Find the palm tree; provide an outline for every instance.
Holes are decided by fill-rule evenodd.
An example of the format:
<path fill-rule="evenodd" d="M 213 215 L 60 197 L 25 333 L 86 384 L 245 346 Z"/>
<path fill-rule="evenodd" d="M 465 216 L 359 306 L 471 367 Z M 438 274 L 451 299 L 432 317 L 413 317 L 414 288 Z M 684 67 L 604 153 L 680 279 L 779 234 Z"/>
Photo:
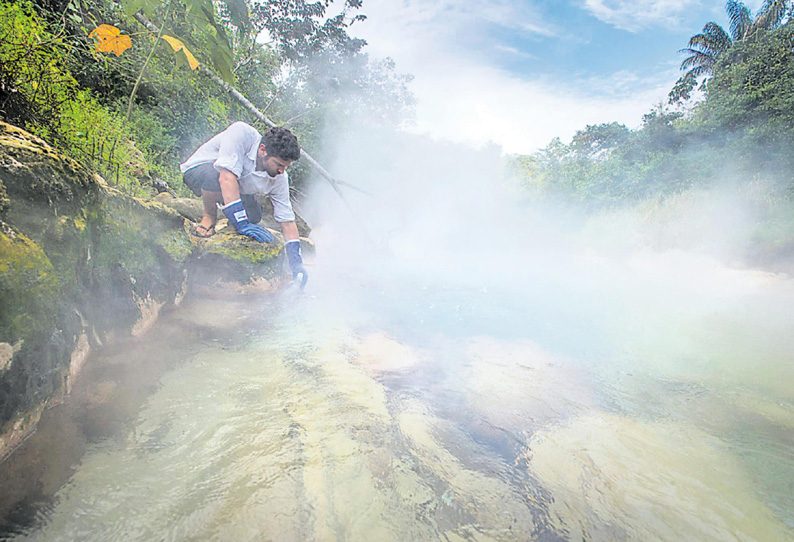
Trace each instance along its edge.
<path fill-rule="evenodd" d="M 680 70 L 687 70 L 683 78 L 699 78 L 704 75 L 709 76 L 720 55 L 731 47 L 735 38 L 730 35 L 718 24 L 714 22 L 709 22 L 704 27 L 702 32 L 691 37 L 688 43 L 688 47 L 679 51 L 689 55 L 682 63 Z"/>
<path fill-rule="evenodd" d="M 728 0 L 725 7 L 729 20 L 729 34 L 720 25 L 714 22 L 710 22 L 705 25 L 702 32 L 691 37 L 686 48 L 679 51 L 690 55 L 682 62 L 681 70 L 687 70 L 683 78 L 690 77 L 699 78 L 703 76 L 710 76 L 713 68 L 720 55 L 731 47 L 733 43 L 746 39 L 758 32 L 772 30 L 780 26 L 788 16 L 789 0 L 765 0 L 754 19 L 750 10 L 742 1 Z"/>
<path fill-rule="evenodd" d="M 741 1 L 727 0 L 725 8 L 729 21 L 729 33 L 718 24 L 711 21 L 704 26 L 702 32 L 691 37 L 686 48 L 679 51 L 688 55 L 682 63 L 680 69 L 685 72 L 670 93 L 670 103 L 688 99 L 690 92 L 695 88 L 698 79 L 703 78 L 702 89 L 706 81 L 710 77 L 720 55 L 726 51 L 736 42 L 744 40 L 761 31 L 772 30 L 781 26 L 791 14 L 789 0 L 765 0 L 754 19 L 750 9 Z"/>
<path fill-rule="evenodd" d="M 752 31 L 759 29 L 764 30 L 772 30 L 782 25 L 790 14 L 788 0 L 765 0 L 753 24 Z"/>
<path fill-rule="evenodd" d="M 732 0 L 727 0 L 725 8 L 729 21 L 730 37 L 735 41 L 739 41 L 743 39 L 748 35 L 753 24 L 753 20 L 751 11 L 743 2 Z M 763 4 L 758 14 L 764 9 Z"/>

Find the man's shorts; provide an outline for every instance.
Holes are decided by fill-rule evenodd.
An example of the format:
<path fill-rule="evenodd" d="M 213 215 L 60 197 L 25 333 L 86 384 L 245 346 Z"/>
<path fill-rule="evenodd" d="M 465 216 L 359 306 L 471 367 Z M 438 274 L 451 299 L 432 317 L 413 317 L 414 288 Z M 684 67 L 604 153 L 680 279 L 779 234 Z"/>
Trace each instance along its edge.
<path fill-rule="evenodd" d="M 219 173 L 212 163 L 205 163 L 193 167 L 183 173 L 183 178 L 184 182 L 196 196 L 201 196 L 201 190 L 212 192 L 221 192 L 219 181 Z M 241 194 L 240 196 L 248 217 L 249 223 L 257 223 L 261 221 L 263 210 L 253 194 Z"/>

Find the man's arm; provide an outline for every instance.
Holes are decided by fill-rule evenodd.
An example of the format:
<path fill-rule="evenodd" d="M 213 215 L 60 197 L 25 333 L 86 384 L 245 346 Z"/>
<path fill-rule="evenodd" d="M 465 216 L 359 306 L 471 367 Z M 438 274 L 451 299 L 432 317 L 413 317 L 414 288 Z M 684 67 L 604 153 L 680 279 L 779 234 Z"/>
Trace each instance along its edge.
<path fill-rule="evenodd" d="M 273 236 L 263 227 L 249 222 L 244 206 L 241 200 L 238 179 L 237 175 L 224 168 L 219 168 L 219 184 L 221 189 L 221 193 L 224 201 L 224 205 L 221 209 L 231 225 L 242 235 L 249 236 L 262 243 L 269 243 L 273 241 Z"/>
<path fill-rule="evenodd" d="M 219 184 L 221 189 L 221 193 L 223 197 L 224 204 L 227 204 L 239 200 L 240 198 L 239 184 L 237 175 L 224 168 L 219 168 Z"/>
<path fill-rule="evenodd" d="M 293 280 L 301 276 L 300 285 L 301 290 L 304 288 L 308 279 L 308 274 L 303 264 L 301 248 L 297 226 L 294 221 L 282 222 L 281 225 L 285 240 L 285 249 L 293 276 Z"/>
<path fill-rule="evenodd" d="M 299 239 L 299 234 L 297 226 L 293 220 L 289 222 L 282 222 L 281 225 L 282 232 L 285 238 L 285 242 Z"/>

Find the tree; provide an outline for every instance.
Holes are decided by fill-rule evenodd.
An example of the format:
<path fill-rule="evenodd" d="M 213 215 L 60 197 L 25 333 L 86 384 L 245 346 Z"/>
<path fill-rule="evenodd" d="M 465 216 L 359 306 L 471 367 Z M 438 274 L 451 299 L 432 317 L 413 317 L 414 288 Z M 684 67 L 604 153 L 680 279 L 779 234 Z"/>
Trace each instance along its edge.
<path fill-rule="evenodd" d="M 704 27 L 702 32 L 693 36 L 689 40 L 687 48 L 680 51 L 689 55 L 681 64 L 681 70 L 686 70 L 685 78 L 697 78 L 710 75 L 720 55 L 730 48 L 734 38 L 730 35 L 718 24 L 714 22 L 709 22 Z"/>
<path fill-rule="evenodd" d="M 365 40 L 353 38 L 346 31 L 353 23 L 366 19 L 365 15 L 352 12 L 361 8 L 362 0 L 345 0 L 342 12 L 333 17 L 326 18 L 326 12 L 334 0 L 323 0 L 309 3 L 304 0 L 254 0 L 251 11 L 251 18 L 256 34 L 267 31 L 275 43 L 279 54 L 287 61 L 294 64 L 307 60 L 324 51 L 331 51 L 338 54 L 357 54 L 366 44 Z"/>
<path fill-rule="evenodd" d="M 573 138 L 571 145 L 571 149 L 576 155 L 590 159 L 603 159 L 608 158 L 613 151 L 623 145 L 628 141 L 630 134 L 629 129 L 624 125 L 617 122 L 599 124 L 597 125 L 589 125 L 583 130 L 577 131 Z"/>
<path fill-rule="evenodd" d="M 763 134 L 786 133 L 794 135 L 794 20 L 778 29 L 739 43 L 719 60 L 715 74 L 709 84 L 709 98 L 697 112 L 696 119 L 704 122 L 713 131 L 728 131 L 733 132 L 750 128 L 759 136 Z"/>
<path fill-rule="evenodd" d="M 742 1 L 727 0 L 725 8 L 729 21 L 729 33 L 718 24 L 711 21 L 704 26 L 702 32 L 691 37 L 686 48 L 679 51 L 688 55 L 681 64 L 681 70 L 685 72 L 677 82 L 669 95 L 669 103 L 678 103 L 689 99 L 697 81 L 702 79 L 701 89 L 705 89 L 706 82 L 712 75 L 718 59 L 736 43 L 755 36 L 759 33 L 776 29 L 782 25 L 790 16 L 790 0 L 765 0 L 754 19 L 750 10 Z"/>

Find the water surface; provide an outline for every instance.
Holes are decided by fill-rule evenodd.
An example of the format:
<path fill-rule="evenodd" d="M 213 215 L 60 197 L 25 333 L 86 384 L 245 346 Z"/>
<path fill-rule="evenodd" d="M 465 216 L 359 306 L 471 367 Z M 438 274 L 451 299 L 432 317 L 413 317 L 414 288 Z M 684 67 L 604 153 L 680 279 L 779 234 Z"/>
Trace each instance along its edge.
<path fill-rule="evenodd" d="M 50 460 L 34 478 L 38 488 L 5 517 L 7 538 L 21 540 L 794 540 L 794 343 L 794 283 L 785 277 L 722 267 L 712 262 L 675 255 L 647 255 L 621 263 L 588 261 L 586 273 L 568 266 L 569 273 L 543 273 L 530 270 L 511 287 L 375 271 L 356 273 L 314 266 L 308 294 L 194 296 L 142 340 L 92 357 L 70 407 L 72 422 L 40 432 L 55 436 L 39 444 L 39 455 L 56 442 L 77 442 L 64 466 Z"/>

